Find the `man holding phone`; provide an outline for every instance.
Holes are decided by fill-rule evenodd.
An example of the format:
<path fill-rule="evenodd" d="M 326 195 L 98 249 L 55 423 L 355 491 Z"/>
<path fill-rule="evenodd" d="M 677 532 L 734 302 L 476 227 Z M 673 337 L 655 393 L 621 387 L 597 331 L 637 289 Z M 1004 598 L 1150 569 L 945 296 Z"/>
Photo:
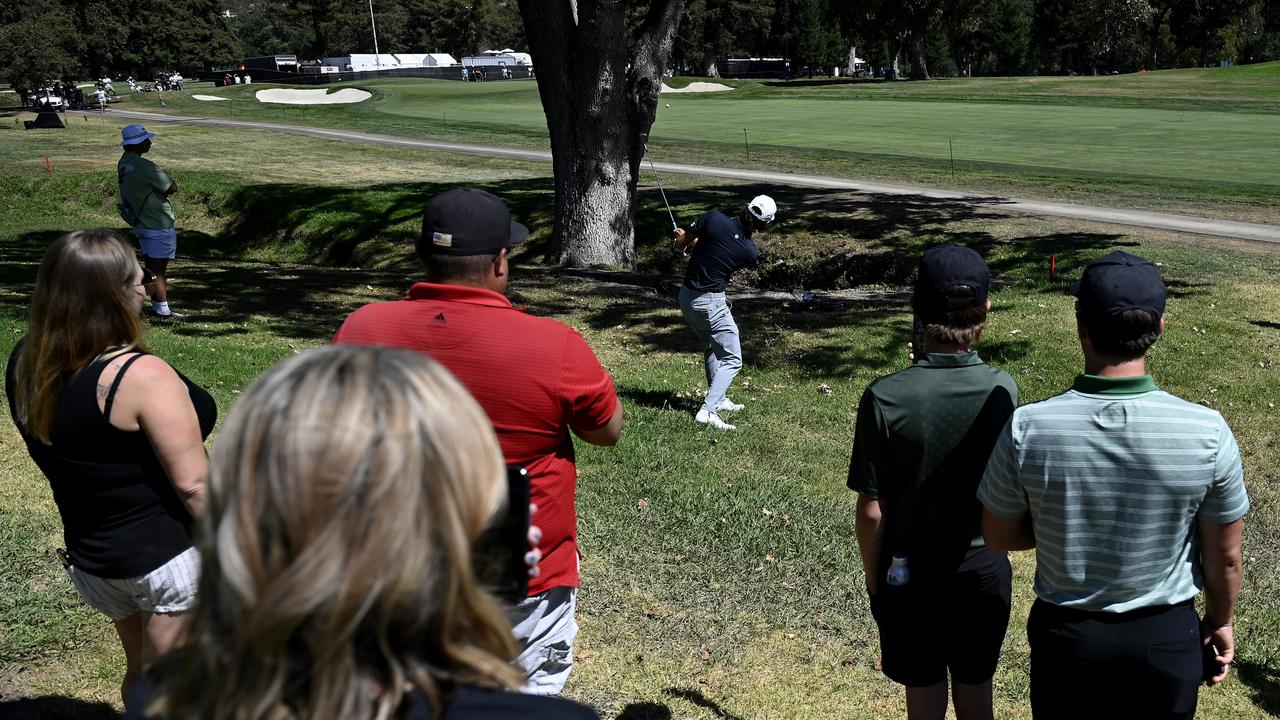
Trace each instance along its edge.
<path fill-rule="evenodd" d="M 574 617 L 579 581 L 575 499 L 576 471 L 572 434 L 591 444 L 612 446 L 621 436 L 623 411 L 612 380 L 582 337 L 566 324 L 526 314 L 504 295 L 509 277 L 508 250 L 527 236 L 527 228 L 512 221 L 503 200 L 478 189 L 457 188 L 436 196 L 427 203 L 416 253 L 426 270 L 427 282 L 416 283 L 402 300 L 371 304 L 352 312 L 335 335 L 334 342 L 407 348 L 429 355 L 449 369 L 477 400 L 493 424 L 507 463 L 528 470 L 531 502 L 538 508 L 535 520 L 541 531 L 539 575 L 529 582 L 528 597 L 513 608 L 514 632 L 523 649 L 519 661 L 529 677 L 525 692 L 552 695 L 560 693 L 572 669 L 572 643 L 578 629 Z"/>
<path fill-rule="evenodd" d="M 1146 370 L 1146 353 L 1164 331 L 1166 289 L 1152 261 L 1116 251 L 1090 263 L 1074 287 L 1078 336 L 1086 370 L 1064 394 L 1017 409 L 998 439 L 977 494 L 984 507 L 982 529 L 989 547 L 1006 550 L 1037 549 L 1036 600 L 1028 619 L 1032 709 L 1036 719 L 1096 717 L 1194 718 L 1200 682 L 1221 683 L 1234 656 L 1232 622 L 1241 581 L 1241 529 L 1249 505 L 1239 450 L 1231 430 L 1218 412 L 1161 391 Z M 1194 600 L 1205 590 L 1205 616 L 1197 618 Z"/>

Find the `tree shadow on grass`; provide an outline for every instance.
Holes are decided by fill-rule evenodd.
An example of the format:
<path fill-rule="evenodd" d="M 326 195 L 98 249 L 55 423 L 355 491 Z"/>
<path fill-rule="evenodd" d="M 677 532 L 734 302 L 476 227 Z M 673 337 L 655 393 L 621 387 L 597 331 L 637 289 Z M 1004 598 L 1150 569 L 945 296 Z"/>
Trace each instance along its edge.
<path fill-rule="evenodd" d="M 624 707 L 616 717 L 616 720 L 671 720 L 673 716 L 669 708 L 662 704 L 651 702 L 630 703 Z"/>
<path fill-rule="evenodd" d="M 773 195 L 780 207 L 778 224 L 756 240 L 764 254 L 760 266 L 743 271 L 734 279 L 756 287 L 782 289 L 799 286 L 811 289 L 838 289 L 887 284 L 907 285 L 913 277 L 919 256 L 926 248 L 947 242 L 969 246 L 986 256 L 996 276 L 1025 283 L 1042 292 L 1063 292 L 1089 261 L 1113 249 L 1139 244 L 1122 234 L 1107 232 L 1038 233 L 999 238 L 987 230 L 987 222 L 1010 219 L 998 206 L 1007 200 L 993 196 L 966 201 L 938 199 L 919 195 L 903 195 L 749 184 L 728 184 L 667 193 L 679 205 L 680 220 L 686 225 L 711 208 L 735 216 L 750 197 L 763 193 Z M 637 198 L 637 253 L 643 270 L 657 274 L 682 275 L 687 260 L 671 245 L 669 224 L 658 194 L 641 191 Z M 1057 279 L 1049 279 L 1050 257 L 1056 258 Z"/>
<path fill-rule="evenodd" d="M 1257 327 L 1274 330 L 1280 330 L 1280 323 L 1276 322 L 1261 320 L 1248 320 L 1249 323 Z"/>
<path fill-rule="evenodd" d="M 389 183 L 358 187 L 322 186 L 293 183 L 265 183 L 235 188 L 229 195 L 202 198 L 210 215 L 232 218 L 215 236 L 182 238 L 185 254 L 195 257 L 238 258 L 251 253 L 261 256 L 265 250 L 307 263 L 334 266 L 400 265 L 413 262 L 414 242 L 421 232 L 421 215 L 426 202 L 433 196 L 460 184 L 420 182 L 416 183 Z M 541 178 L 470 184 L 503 197 L 515 218 L 539 228 L 546 224 L 549 235 L 548 208 L 553 190 L 550 180 Z M 546 254 L 541 242 L 536 239 L 521 250 Z"/>
<path fill-rule="evenodd" d="M 815 335 L 797 358 L 806 366 L 823 373 L 848 373 L 867 362 L 882 365 L 899 356 L 906 336 L 905 297 L 885 298 L 883 289 L 908 286 L 923 249 L 944 242 L 959 242 L 985 253 L 998 279 L 1043 293 L 1063 293 L 1086 262 L 1117 246 L 1132 244 L 1119 234 L 1095 232 L 1048 233 L 1002 238 L 987 232 L 983 221 L 1003 217 L 999 211 L 982 205 L 921 197 L 733 183 L 672 192 L 685 223 L 712 206 L 735 212 L 748 198 L 766 191 L 774 195 L 782 209 L 778 227 L 760 239 L 765 262 L 734 277 L 740 283 L 766 289 L 878 288 L 882 297 L 812 312 L 787 314 L 776 300 L 743 301 L 734 309 L 743 325 L 749 363 L 771 365 L 793 360 L 769 349 L 787 334 L 799 330 Z M 304 340 L 326 339 L 349 313 L 371 296 L 396 299 L 422 274 L 412 253 L 426 199 L 456 185 L 443 183 L 391 183 L 359 188 L 265 183 L 245 187 L 212 180 L 187 201 L 202 204 L 208 216 L 231 218 L 215 235 L 180 228 L 179 260 L 173 265 L 175 304 L 200 320 L 218 321 L 217 329 L 175 323 L 173 333 L 187 335 L 247 333 L 246 323 L 266 317 L 279 335 Z M 559 290 L 565 276 L 535 265 L 548 258 L 553 192 L 550 178 L 501 180 L 476 185 L 504 198 L 516 219 L 529 225 L 532 236 L 515 251 L 511 296 L 518 302 L 532 302 L 535 314 L 584 317 L 590 328 L 628 327 L 645 349 L 698 353 L 702 347 L 680 317 L 676 303 L 662 293 L 663 280 L 682 276 L 687 260 L 671 247 L 669 222 L 655 187 L 639 191 L 636 227 L 640 273 L 631 282 L 650 286 L 624 290 L 612 285 L 590 284 L 574 293 L 592 299 L 591 310 Z M 20 235 L 0 266 L 0 284 L 19 291 L 0 296 L 0 306 L 26 306 L 40 253 L 60 232 L 46 231 Z M 850 325 L 870 330 L 874 343 L 859 350 L 840 346 L 829 331 Z M 302 266 L 245 259 L 277 256 L 308 264 Z M 1057 257 L 1059 277 L 1047 279 L 1048 257 Z M 1195 292 L 1198 286 L 1173 284 L 1174 293 Z M 1005 350 L 1010 358 L 1026 354 L 1014 343 Z"/>
<path fill-rule="evenodd" d="M 624 399 L 637 406 L 666 411 L 694 412 L 701 406 L 701 399 L 693 397 L 682 397 L 671 391 L 661 391 L 628 387 L 619 387 L 619 395 Z"/>
<path fill-rule="evenodd" d="M 710 711 L 714 716 L 723 720 L 744 720 L 739 716 L 728 712 L 722 709 L 718 703 L 706 697 L 701 691 L 687 688 L 666 688 L 665 693 L 673 697 L 684 700 L 696 706 Z"/>
<path fill-rule="evenodd" d="M 8 720 L 118 720 L 120 716 L 110 704 L 101 701 L 93 702 L 62 696 L 43 696 L 39 697 L 0 701 L 0 716 Z"/>
<path fill-rule="evenodd" d="M 355 287 L 387 300 L 402 296 L 414 279 L 408 271 L 350 269 L 257 262 L 229 262 L 180 256 L 171 267 L 171 300 L 186 319 L 166 326 L 175 335 L 194 337 L 222 337 L 248 333 L 250 324 L 267 320 L 272 332 L 282 337 L 305 341 L 325 340 L 330 338 L 345 317 L 365 301 L 350 294 Z M 12 291 L 0 294 L 0 310 L 22 316 L 27 312 L 40 257 L 45 246 L 62 233 L 53 230 L 19 236 L 16 257 L 6 251 L 5 261 L 0 263 L 0 285 Z M 185 231 L 182 238 L 198 242 L 213 242 L 208 236 Z"/>
<path fill-rule="evenodd" d="M 1270 716 L 1280 717 L 1280 669 L 1270 664 L 1261 664 L 1247 660 L 1234 662 L 1234 667 L 1241 681 L 1250 689 L 1252 702 Z"/>

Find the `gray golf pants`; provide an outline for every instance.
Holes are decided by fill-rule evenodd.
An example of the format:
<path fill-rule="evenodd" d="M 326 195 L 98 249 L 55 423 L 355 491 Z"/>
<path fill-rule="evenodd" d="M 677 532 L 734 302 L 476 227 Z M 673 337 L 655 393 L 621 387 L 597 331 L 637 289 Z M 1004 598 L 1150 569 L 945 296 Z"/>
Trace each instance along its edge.
<path fill-rule="evenodd" d="M 723 292 L 701 293 L 682 286 L 679 295 L 679 302 L 685 319 L 698 335 L 704 345 L 704 359 L 708 388 L 703 409 L 713 413 L 726 397 L 729 388 L 742 366 L 739 330 L 731 313 L 729 305 Z"/>

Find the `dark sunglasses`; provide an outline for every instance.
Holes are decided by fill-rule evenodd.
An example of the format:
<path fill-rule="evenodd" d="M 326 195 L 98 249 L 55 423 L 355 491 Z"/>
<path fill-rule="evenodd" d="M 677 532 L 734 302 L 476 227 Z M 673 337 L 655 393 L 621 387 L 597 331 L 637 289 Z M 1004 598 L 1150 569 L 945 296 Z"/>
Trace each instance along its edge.
<path fill-rule="evenodd" d="M 142 272 L 142 280 L 134 285 L 146 286 L 154 284 L 157 280 L 157 276 L 151 271 L 143 267 Z"/>

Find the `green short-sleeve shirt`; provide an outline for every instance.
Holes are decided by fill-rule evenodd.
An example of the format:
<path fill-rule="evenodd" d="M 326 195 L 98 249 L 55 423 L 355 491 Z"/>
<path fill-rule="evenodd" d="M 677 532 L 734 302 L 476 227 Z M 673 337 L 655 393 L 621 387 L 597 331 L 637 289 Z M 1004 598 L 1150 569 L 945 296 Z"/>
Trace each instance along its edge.
<path fill-rule="evenodd" d="M 931 354 L 912 367 L 876 380 L 866 389 L 859 405 L 847 486 L 861 494 L 879 501 L 884 514 L 887 552 L 946 551 L 982 546 L 981 509 L 975 493 L 1000 430 L 1017 407 L 1018 389 L 1011 376 L 985 364 L 975 351 L 955 354 Z"/>
<path fill-rule="evenodd" d="M 175 218 L 172 207 L 164 193 L 172 185 L 172 181 L 155 163 L 136 153 L 124 152 L 118 163 L 118 176 L 122 198 L 132 207 L 137 219 L 135 226 L 146 229 L 161 230 L 175 227 Z"/>

